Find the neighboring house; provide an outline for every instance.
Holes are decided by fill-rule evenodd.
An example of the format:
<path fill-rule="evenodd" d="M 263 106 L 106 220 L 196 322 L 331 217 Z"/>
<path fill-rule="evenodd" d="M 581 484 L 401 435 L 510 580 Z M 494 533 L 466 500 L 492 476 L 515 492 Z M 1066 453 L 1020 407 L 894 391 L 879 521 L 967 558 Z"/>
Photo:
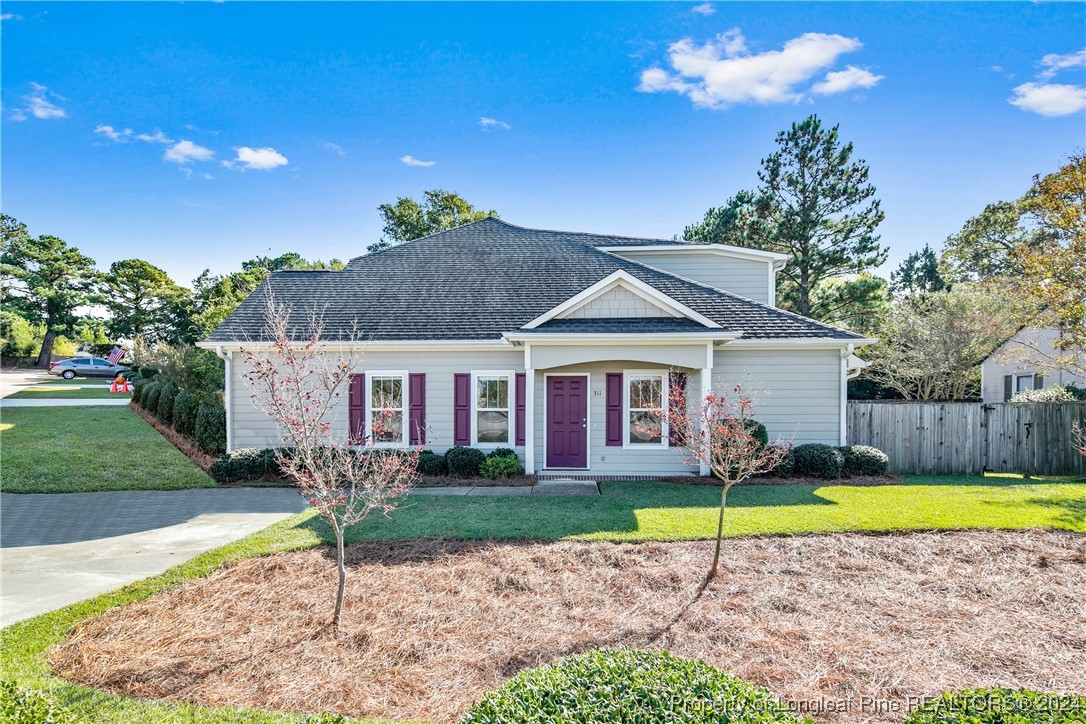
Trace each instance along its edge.
<path fill-rule="evenodd" d="M 649 434 L 637 423 L 668 400 L 671 388 L 681 386 L 692 405 L 712 389 L 731 390 L 737 383 L 754 392 L 759 403 L 757 415 L 772 435 L 802 442 L 845 443 L 846 378 L 859 362 L 852 351 L 874 340 L 774 308 L 776 273 L 785 265 L 785 255 L 737 247 L 528 229 L 488 218 L 352 260 L 343 271 L 275 272 L 200 346 L 216 350 L 225 359 L 228 448 L 269 447 L 281 444 L 273 423 L 251 404 L 238 349 L 262 343 L 267 289 L 298 310 L 314 306 L 325 309 L 325 345 L 342 344 L 356 323 L 366 342 L 337 424 L 365 430 L 376 411 L 398 421 L 378 445 L 395 448 L 421 442 L 440 453 L 454 445 L 515 448 L 528 472 L 623 477 L 694 473 L 670 447 L 666 428 Z"/>
<path fill-rule="evenodd" d="M 1002 344 L 980 363 L 982 402 L 991 403 L 1007 401 L 1020 392 L 1056 385 L 1072 384 L 1086 389 L 1086 378 L 1069 370 L 1066 364 L 1061 364 L 1061 359 L 1067 355 L 1053 344 L 1061 337 L 1058 328 L 1023 327 L 1009 340 Z"/>

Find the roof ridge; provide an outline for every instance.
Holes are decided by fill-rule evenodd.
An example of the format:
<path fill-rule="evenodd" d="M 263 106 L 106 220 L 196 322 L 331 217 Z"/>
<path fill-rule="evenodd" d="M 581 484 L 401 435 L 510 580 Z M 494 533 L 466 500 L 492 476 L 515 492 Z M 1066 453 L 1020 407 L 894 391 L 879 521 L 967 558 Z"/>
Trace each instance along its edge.
<path fill-rule="evenodd" d="M 496 221 L 510 226 L 514 226 L 502 220 L 496 216 L 486 216 L 486 217 L 428 234 L 427 235 L 395 244 L 383 249 L 353 257 L 348 259 L 347 265 L 352 264 L 355 260 L 393 250 L 417 242 L 426 240 L 436 236 L 477 224 L 488 221 Z"/>
<path fill-rule="evenodd" d="M 804 316 L 800 314 L 763 303 L 713 286 L 706 283 L 691 279 L 620 255 L 609 251 L 593 248 L 596 252 L 614 257 L 666 276 L 670 276 L 694 286 L 704 288 L 708 290 L 797 320 L 853 335 L 863 336 L 853 331 Z"/>

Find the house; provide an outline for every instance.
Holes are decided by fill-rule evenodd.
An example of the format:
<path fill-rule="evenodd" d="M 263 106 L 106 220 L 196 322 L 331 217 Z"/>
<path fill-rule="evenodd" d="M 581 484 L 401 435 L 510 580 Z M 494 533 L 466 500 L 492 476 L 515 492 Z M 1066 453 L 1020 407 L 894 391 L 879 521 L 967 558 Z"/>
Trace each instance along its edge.
<path fill-rule="evenodd" d="M 647 432 L 637 423 L 669 399 L 670 390 L 680 385 L 690 400 L 740 384 L 753 391 L 759 403 L 757 415 L 773 436 L 838 445 L 845 442 L 846 381 L 855 349 L 874 340 L 774 308 L 776 276 L 786 262 L 785 255 L 739 247 L 530 229 L 489 218 L 353 259 L 342 271 L 290 271 L 274 273 L 200 346 L 216 350 L 226 361 L 227 448 L 274 447 L 280 441 L 272 422 L 251 404 L 238 349 L 261 344 L 267 291 L 298 309 L 313 306 L 325 309 L 325 341 L 330 347 L 350 339 L 356 323 L 365 340 L 361 363 L 335 424 L 367 429 L 375 413 L 397 421 L 377 445 L 393 448 L 421 442 L 439 453 L 454 445 L 515 448 L 528 473 L 589 474 L 598 478 L 679 475 L 693 472 L 670 445 L 666 428 Z"/>
<path fill-rule="evenodd" d="M 1066 362 L 1067 352 L 1054 345 L 1060 338 L 1059 328 L 1026 326 L 1019 329 L 1014 336 L 998 347 L 980 363 L 982 402 L 991 403 L 1007 401 L 1020 392 L 1056 385 L 1075 385 L 1086 389 L 1086 377 L 1074 373 Z"/>

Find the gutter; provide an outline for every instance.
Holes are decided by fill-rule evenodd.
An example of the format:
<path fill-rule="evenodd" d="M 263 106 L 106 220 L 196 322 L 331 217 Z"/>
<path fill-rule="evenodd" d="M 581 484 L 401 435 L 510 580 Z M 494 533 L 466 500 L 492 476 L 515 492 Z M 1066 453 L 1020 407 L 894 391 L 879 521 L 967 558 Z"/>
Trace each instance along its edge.
<path fill-rule="evenodd" d="M 226 452 L 233 452 L 232 399 L 232 351 L 228 351 L 224 354 L 222 345 L 216 345 L 214 350 L 216 355 L 225 362 L 225 377 L 224 402 L 226 421 Z"/>

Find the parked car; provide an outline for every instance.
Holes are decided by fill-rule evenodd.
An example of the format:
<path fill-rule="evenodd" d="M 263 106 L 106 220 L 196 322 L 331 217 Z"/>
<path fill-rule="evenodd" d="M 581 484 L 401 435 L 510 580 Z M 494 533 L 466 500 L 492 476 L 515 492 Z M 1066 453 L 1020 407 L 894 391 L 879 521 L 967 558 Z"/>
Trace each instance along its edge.
<path fill-rule="evenodd" d="M 57 375 L 69 380 L 79 377 L 97 377 L 114 378 L 119 374 L 126 375 L 132 371 L 127 366 L 110 364 L 107 360 L 95 358 L 73 358 L 59 362 L 52 363 L 49 370 L 49 374 Z"/>

